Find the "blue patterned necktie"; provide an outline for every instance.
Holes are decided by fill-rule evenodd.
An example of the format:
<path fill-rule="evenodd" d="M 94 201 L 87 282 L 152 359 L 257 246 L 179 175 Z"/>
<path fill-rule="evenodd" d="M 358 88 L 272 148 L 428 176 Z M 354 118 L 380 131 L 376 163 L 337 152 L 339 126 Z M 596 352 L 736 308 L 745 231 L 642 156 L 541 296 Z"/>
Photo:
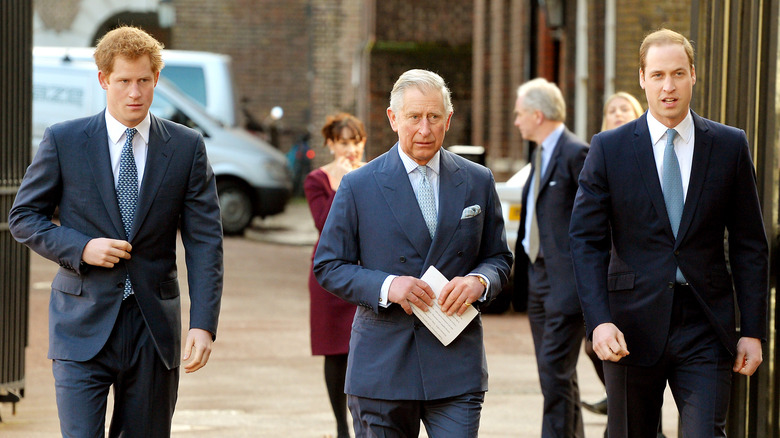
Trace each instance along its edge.
<path fill-rule="evenodd" d="M 662 174 L 663 184 L 663 193 L 669 219 L 675 240 L 677 236 L 684 206 L 684 198 L 681 174 L 680 168 L 677 156 L 674 150 L 674 139 L 678 132 L 673 129 L 666 130 L 667 139 L 663 159 L 663 170 Z M 678 267 L 676 273 L 676 281 L 680 283 L 686 283 L 685 279 Z"/>
<path fill-rule="evenodd" d="M 126 237 L 129 240 L 138 198 L 138 177 L 132 142 L 137 130 L 133 128 L 128 128 L 125 133 L 126 135 L 126 141 L 120 156 L 120 164 L 118 182 L 116 190 L 119 207 Z M 128 272 L 126 277 L 123 296 L 123 300 L 133 293 L 133 292 Z"/>
<path fill-rule="evenodd" d="M 423 165 L 417 167 L 422 176 L 418 184 L 417 197 L 420 208 L 432 239 L 435 235 L 437 223 L 437 218 L 436 205 L 433 190 L 427 176 L 427 166 Z"/>

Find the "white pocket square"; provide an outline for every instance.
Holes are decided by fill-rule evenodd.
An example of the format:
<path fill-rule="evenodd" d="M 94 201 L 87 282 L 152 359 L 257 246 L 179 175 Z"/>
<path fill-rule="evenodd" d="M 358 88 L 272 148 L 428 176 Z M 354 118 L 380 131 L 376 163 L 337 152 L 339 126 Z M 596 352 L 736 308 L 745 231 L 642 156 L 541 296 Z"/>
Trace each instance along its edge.
<path fill-rule="evenodd" d="M 481 207 L 478 205 L 474 205 L 465 208 L 462 213 L 461 219 L 466 219 L 479 215 L 481 212 Z"/>

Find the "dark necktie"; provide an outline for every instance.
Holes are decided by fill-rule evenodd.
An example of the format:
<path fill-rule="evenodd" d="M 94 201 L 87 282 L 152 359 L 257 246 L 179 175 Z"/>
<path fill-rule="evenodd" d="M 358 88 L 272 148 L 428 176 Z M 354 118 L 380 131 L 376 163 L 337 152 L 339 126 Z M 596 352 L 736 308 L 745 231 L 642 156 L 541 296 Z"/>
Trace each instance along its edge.
<path fill-rule="evenodd" d="M 667 139 L 663 159 L 663 171 L 662 173 L 664 198 L 673 234 L 676 240 L 684 206 L 684 198 L 681 173 L 677 156 L 674 149 L 674 139 L 678 132 L 673 129 L 666 130 Z M 676 273 L 676 281 L 682 283 L 686 282 L 684 277 L 678 267 Z"/>
<path fill-rule="evenodd" d="M 541 166 L 542 146 L 540 145 L 534 156 L 533 185 L 533 197 L 528 204 L 533 206 L 534 209 L 531 218 L 528 246 L 528 256 L 531 263 L 535 263 L 540 251 L 540 244 L 538 222 L 537 217 L 536 204 L 540 189 L 542 171 Z"/>
<path fill-rule="evenodd" d="M 120 156 L 120 164 L 118 182 L 116 190 L 119 207 L 126 237 L 129 240 L 138 198 L 138 174 L 134 156 L 132 143 L 134 135 L 137 131 L 133 128 L 126 129 L 126 141 Z M 123 296 L 123 300 L 133 293 L 129 275 L 129 272 L 126 277 Z"/>

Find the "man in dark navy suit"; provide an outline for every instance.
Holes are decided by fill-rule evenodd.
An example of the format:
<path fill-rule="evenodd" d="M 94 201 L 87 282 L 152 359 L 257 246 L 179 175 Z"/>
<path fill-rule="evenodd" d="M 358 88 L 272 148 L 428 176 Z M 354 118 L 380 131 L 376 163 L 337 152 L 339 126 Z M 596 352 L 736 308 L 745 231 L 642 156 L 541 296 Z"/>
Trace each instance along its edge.
<path fill-rule="evenodd" d="M 608 433 L 610 437 L 655 437 L 665 387 L 668 382 L 679 408 L 684 437 L 725 436 L 725 420 L 728 407 L 732 371 L 751 376 L 762 361 L 762 341 L 765 337 L 768 281 L 768 247 L 756 188 L 755 173 L 744 131 L 699 117 L 689 107 L 696 76 L 693 49 L 688 39 L 676 32 L 664 29 L 647 35 L 640 48 L 639 81 L 646 94 L 649 111 L 635 121 L 595 135 L 581 175 L 570 228 L 571 243 L 578 291 L 595 351 L 604 362 L 608 402 Z M 728 234 L 728 265 L 724 249 L 724 233 Z M 736 317 L 737 304 L 741 315 L 738 336 Z"/>
<path fill-rule="evenodd" d="M 584 434 L 576 370 L 577 359 L 584 334 L 584 325 L 575 285 L 568 235 L 571 212 L 577 188 L 577 180 L 587 153 L 587 146 L 564 126 L 566 107 L 561 91 L 556 85 L 538 77 L 518 87 L 515 108 L 515 123 L 524 139 L 538 143 L 532 159 L 532 170 L 522 196 L 523 213 L 517 237 L 515 279 L 516 287 L 528 287 L 528 315 L 533 338 L 541 388 L 544 398 L 542 430 L 541 436 L 547 438 L 582 438 Z"/>
<path fill-rule="evenodd" d="M 169 437 L 176 400 L 182 351 L 180 295 L 176 262 L 177 234 L 181 236 L 186 253 L 190 303 L 189 331 L 183 347 L 186 372 L 195 372 L 207 363 L 216 334 L 222 288 L 222 231 L 214 175 L 207 159 L 203 136 L 194 130 L 151 115 L 149 110 L 162 64 L 161 45 L 143 30 L 123 26 L 104 35 L 96 49 L 97 79 L 106 91 L 107 109 L 93 116 L 49 126 L 19 189 L 8 220 L 13 237 L 60 266 L 52 284 L 49 312 L 49 357 L 52 361 L 61 431 L 64 437 L 104 437 L 108 390 L 113 386 L 114 404 L 109 437 Z M 59 206 L 59 223 L 52 222 L 53 212 Z"/>

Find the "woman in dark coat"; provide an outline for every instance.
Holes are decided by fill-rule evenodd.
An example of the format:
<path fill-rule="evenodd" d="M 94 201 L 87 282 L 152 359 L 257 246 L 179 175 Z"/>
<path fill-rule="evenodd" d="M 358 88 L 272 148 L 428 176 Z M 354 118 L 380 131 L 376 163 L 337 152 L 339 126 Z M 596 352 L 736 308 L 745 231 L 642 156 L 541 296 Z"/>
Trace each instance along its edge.
<path fill-rule="evenodd" d="M 311 269 L 309 277 L 311 345 L 313 355 L 323 355 L 325 380 L 331 403 L 337 422 L 338 438 L 349 438 L 346 397 L 344 388 L 351 324 L 357 307 L 329 293 L 319 285 Z M 321 232 L 342 177 L 348 172 L 361 166 L 366 136 L 363 123 L 351 114 L 341 113 L 328 118 L 322 130 L 325 145 L 333 156 L 333 161 L 309 173 L 304 182 L 304 191 L 317 229 Z"/>

